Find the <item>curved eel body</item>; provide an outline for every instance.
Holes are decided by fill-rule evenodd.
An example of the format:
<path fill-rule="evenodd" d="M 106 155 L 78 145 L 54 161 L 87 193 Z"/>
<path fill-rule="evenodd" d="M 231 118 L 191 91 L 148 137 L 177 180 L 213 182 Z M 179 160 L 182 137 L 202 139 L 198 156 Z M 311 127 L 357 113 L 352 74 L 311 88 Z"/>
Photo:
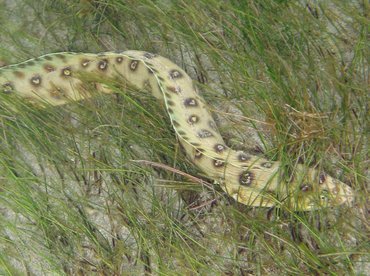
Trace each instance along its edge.
<path fill-rule="evenodd" d="M 98 78 L 105 80 L 113 80 L 127 83 L 141 90 L 150 91 L 153 96 L 163 101 L 175 132 L 189 159 L 211 179 L 219 183 L 223 190 L 237 201 L 249 206 L 271 207 L 286 203 L 295 210 L 308 210 L 317 209 L 324 206 L 334 206 L 351 202 L 353 198 L 353 192 L 351 188 L 338 180 L 316 170 L 299 165 L 296 167 L 289 183 L 283 181 L 279 172 L 279 162 L 272 162 L 260 157 L 233 150 L 226 146 L 211 115 L 207 109 L 204 101 L 197 91 L 191 79 L 182 69 L 166 58 L 146 52 L 138 51 L 126 51 L 124 52 L 109 52 L 97 54 L 75 53 L 58 53 L 45 55 L 25 62 L 0 68 L 0 92 L 20 96 L 34 103 L 57 105 L 65 104 L 71 101 L 76 101 L 93 96 L 93 91 L 89 91 L 84 74 L 92 74 Z M 105 93 L 111 92 L 108 86 L 94 80 L 95 88 Z"/>

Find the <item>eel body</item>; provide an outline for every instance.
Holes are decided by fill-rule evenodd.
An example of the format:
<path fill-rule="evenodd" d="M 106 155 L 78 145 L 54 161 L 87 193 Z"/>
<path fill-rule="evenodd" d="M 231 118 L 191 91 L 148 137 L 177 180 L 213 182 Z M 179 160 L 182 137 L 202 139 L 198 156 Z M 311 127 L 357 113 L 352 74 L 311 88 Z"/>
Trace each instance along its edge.
<path fill-rule="evenodd" d="M 107 52 L 98 54 L 78 53 L 59 53 L 49 54 L 17 64 L 0 68 L 0 92 L 21 97 L 33 103 L 53 105 L 62 105 L 72 101 L 77 101 L 94 96 L 84 76 L 93 75 L 104 82 L 93 81 L 95 89 L 105 93 L 110 93 L 111 89 L 104 83 L 108 80 L 124 82 L 141 90 L 150 92 L 156 98 L 161 100 L 169 116 L 173 128 L 189 159 L 211 179 L 218 183 L 224 191 L 240 203 L 250 206 L 272 207 L 287 203 L 290 207 L 296 210 L 311 210 L 326 206 L 334 206 L 351 202 L 353 198 L 353 192 L 351 188 L 342 182 L 312 168 L 297 165 L 289 181 L 283 181 L 279 172 L 279 163 L 229 148 L 224 142 L 211 115 L 207 109 L 206 104 L 198 92 L 190 77 L 178 66 L 166 58 L 146 52 L 138 51 L 127 51 L 123 52 Z"/>

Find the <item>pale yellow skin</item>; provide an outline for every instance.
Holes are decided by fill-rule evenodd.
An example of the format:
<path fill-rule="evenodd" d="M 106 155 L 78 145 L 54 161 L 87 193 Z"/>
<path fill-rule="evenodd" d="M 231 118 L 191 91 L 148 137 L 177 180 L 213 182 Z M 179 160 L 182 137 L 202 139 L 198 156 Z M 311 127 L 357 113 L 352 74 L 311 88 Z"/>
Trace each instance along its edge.
<path fill-rule="evenodd" d="M 335 206 L 345 203 L 351 203 L 353 199 L 353 190 L 345 184 L 313 169 L 298 165 L 291 176 L 289 183 L 282 182 L 279 172 L 279 162 L 271 162 L 263 158 L 247 154 L 233 150 L 226 146 L 202 98 L 198 93 L 191 79 L 182 69 L 166 58 L 141 51 L 109 52 L 98 54 L 74 53 L 59 53 L 47 55 L 18 64 L 0 68 L 0 89 L 2 93 L 15 94 L 25 98 L 29 101 L 41 105 L 45 104 L 60 105 L 90 97 L 92 90 L 99 90 L 105 93 L 111 92 L 105 82 L 118 81 L 151 92 L 153 96 L 163 101 L 173 127 L 180 142 L 190 160 L 206 174 L 209 178 L 220 184 L 223 190 L 237 201 L 249 206 L 271 207 L 283 205 L 296 210 L 310 210 L 328 206 Z M 93 81 L 87 81 L 91 76 L 95 77 Z M 100 78 L 105 84 L 98 83 Z"/>

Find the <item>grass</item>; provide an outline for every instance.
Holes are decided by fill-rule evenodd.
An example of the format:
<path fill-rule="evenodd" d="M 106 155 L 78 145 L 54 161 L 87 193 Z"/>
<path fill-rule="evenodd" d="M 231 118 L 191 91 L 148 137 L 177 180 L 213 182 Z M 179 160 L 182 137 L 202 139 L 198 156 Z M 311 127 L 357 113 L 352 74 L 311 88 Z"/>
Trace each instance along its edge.
<path fill-rule="evenodd" d="M 289 166 L 299 161 L 312 166 L 317 166 L 351 186 L 356 192 L 355 206 L 297 213 L 286 210 L 271 210 L 250 208 L 236 203 L 215 186 L 208 187 L 192 182 L 172 171 L 161 168 L 166 165 L 204 180 L 200 172 L 185 158 L 161 105 L 140 91 L 117 91 L 117 95 L 103 95 L 88 101 L 40 110 L 22 101 L 11 102 L 20 112 L 14 114 L 7 106 L 3 94 L 0 112 L 0 274 L 9 275 L 35 274 L 40 275 L 139 275 L 144 274 L 167 275 L 287 275 L 313 274 L 318 275 L 366 275 L 369 268 L 368 223 L 366 219 L 366 202 L 368 195 L 369 158 L 368 147 L 369 130 L 368 51 L 367 31 L 369 6 L 366 1 L 292 1 L 118 1 L 52 1 L 19 0 L 7 1 L 0 13 L 0 60 L 5 64 L 17 63 L 46 53 L 62 51 L 97 52 L 112 50 L 138 49 L 150 51 L 168 57 L 187 71 L 194 79 L 218 121 L 221 132 L 229 145 L 278 160 Z M 149 166 L 132 160 L 154 161 L 158 166 Z"/>

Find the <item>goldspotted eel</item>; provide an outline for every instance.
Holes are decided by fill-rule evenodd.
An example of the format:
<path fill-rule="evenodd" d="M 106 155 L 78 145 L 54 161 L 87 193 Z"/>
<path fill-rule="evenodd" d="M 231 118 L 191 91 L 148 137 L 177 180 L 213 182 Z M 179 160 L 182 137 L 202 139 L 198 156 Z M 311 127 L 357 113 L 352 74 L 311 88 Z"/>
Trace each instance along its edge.
<path fill-rule="evenodd" d="M 353 190 L 345 184 L 317 170 L 298 165 L 295 169 L 288 182 L 283 182 L 279 170 L 279 163 L 231 149 L 224 142 L 211 115 L 191 79 L 182 69 L 166 58 L 146 52 L 138 51 L 127 51 L 123 52 L 107 52 L 98 54 L 78 53 L 57 53 L 49 54 L 17 64 L 4 67 L 0 69 L 0 90 L 4 93 L 16 95 L 34 103 L 47 103 L 53 105 L 61 105 L 73 101 L 81 100 L 92 96 L 88 88 L 84 74 L 92 74 L 103 80 L 119 80 L 142 90 L 150 91 L 152 95 L 163 102 L 175 132 L 189 159 L 211 179 L 218 183 L 226 193 L 240 203 L 250 206 L 270 207 L 285 204 L 295 210 L 310 210 L 320 208 L 324 206 L 335 206 L 345 203 L 351 203 L 353 199 Z M 95 80 L 95 88 L 105 93 L 111 93 L 109 87 Z"/>

